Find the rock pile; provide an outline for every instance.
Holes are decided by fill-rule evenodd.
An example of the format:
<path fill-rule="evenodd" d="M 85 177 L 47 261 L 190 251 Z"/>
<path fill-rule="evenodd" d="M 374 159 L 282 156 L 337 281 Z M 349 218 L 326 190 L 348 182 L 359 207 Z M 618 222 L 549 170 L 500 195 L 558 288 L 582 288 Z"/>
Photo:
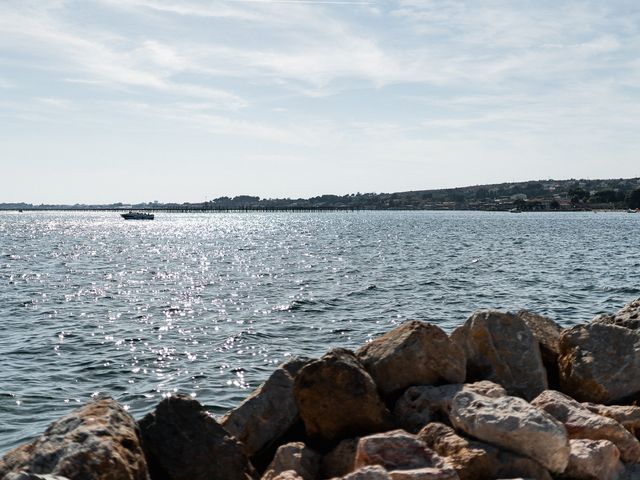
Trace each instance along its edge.
<path fill-rule="evenodd" d="M 138 423 L 115 401 L 108 398 L 94 401 L 52 424 L 41 437 L 6 454 L 0 462 L 0 480 L 324 480 L 454 480 L 528 478 L 589 480 L 640 479 L 640 407 L 634 405 L 640 394 L 640 299 L 613 315 L 600 316 L 588 323 L 563 330 L 551 320 L 524 310 L 515 314 L 493 311 L 476 312 L 449 336 L 436 325 L 418 321 L 408 321 L 357 350 L 333 349 L 318 359 L 295 359 L 284 364 L 239 406 L 216 420 L 193 398 L 179 395 L 165 399 Z"/>

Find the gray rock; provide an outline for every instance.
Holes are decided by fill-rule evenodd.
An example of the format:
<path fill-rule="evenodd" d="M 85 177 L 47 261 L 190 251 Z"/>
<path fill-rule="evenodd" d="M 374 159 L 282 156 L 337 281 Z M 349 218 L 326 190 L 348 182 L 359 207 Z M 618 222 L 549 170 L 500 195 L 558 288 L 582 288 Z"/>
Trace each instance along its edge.
<path fill-rule="evenodd" d="M 640 392 L 640 332 L 617 326 L 598 323 L 591 323 L 574 327 L 563 331 L 560 338 L 560 350 L 559 363 L 561 391 L 579 401 L 598 403 L 615 403 L 623 400 L 627 397 Z"/>
<path fill-rule="evenodd" d="M 188 396 L 180 395 L 164 399 L 153 412 L 144 417 L 139 423 L 142 434 L 145 453 L 153 477 L 168 480 L 247 480 L 254 477 L 254 471 L 240 443 L 225 431 L 223 427 L 209 414 L 199 402 Z"/>
<path fill-rule="evenodd" d="M 569 459 L 569 463 L 565 472 L 566 477 L 576 480 L 617 480 L 624 470 L 624 466 L 620 461 L 620 453 L 614 444 L 606 440 L 595 440 L 573 439 L 570 441 L 571 451 Z"/>
<path fill-rule="evenodd" d="M 320 359 L 310 363 L 300 370 L 294 381 L 294 394 L 307 434 L 312 437 L 328 441 L 333 441 L 383 430 L 391 424 L 391 416 L 380 398 L 374 381 L 358 361 L 353 353 L 345 349 L 333 349 Z"/>
<path fill-rule="evenodd" d="M 581 404 L 569 397 L 557 391 L 549 390 L 539 395 L 531 404 L 547 412 L 565 426 L 570 439 L 608 440 L 615 444 L 625 462 L 636 463 L 640 460 L 640 442 L 619 423 L 613 419 L 602 416 L 592 412 Z"/>
<path fill-rule="evenodd" d="M 481 440 L 507 449 L 535 460 L 553 473 L 562 473 L 566 467 L 570 451 L 567 433 L 563 425 L 547 413 L 529 404 L 521 398 L 509 396 L 493 398 L 462 391 L 453 398 L 450 418 L 455 428 Z"/>
<path fill-rule="evenodd" d="M 553 388 L 557 388 L 559 384 L 558 357 L 559 355 L 559 341 L 562 328 L 555 322 L 551 319 L 525 310 L 521 310 L 516 314 L 519 318 L 523 319 L 532 332 L 539 344 L 542 361 L 546 370 L 549 386 Z"/>
<path fill-rule="evenodd" d="M 392 480 L 388 472 L 382 467 L 378 465 L 374 465 L 372 466 L 367 466 L 360 469 L 341 478 L 341 480 Z"/>
<path fill-rule="evenodd" d="M 71 480 L 67 478 L 69 477 L 64 477 L 56 475 L 40 474 L 36 474 L 21 472 L 23 473 L 11 473 L 1 480 Z"/>
<path fill-rule="evenodd" d="M 342 441 L 333 449 L 324 456 L 321 462 L 320 473 L 320 478 L 327 479 L 325 478 L 341 477 L 353 471 L 359 438 L 347 439 Z"/>
<path fill-rule="evenodd" d="M 457 384 L 437 386 L 417 386 L 408 388 L 396 402 L 393 413 L 397 424 L 408 431 L 413 433 L 417 432 L 431 421 L 448 421 L 452 401 L 455 395 L 461 391 L 470 391 L 478 394 L 496 398 L 507 394 L 504 388 L 490 381 L 482 381 L 468 384 Z"/>
<path fill-rule="evenodd" d="M 445 383 L 460 383 L 465 381 L 465 356 L 461 348 L 452 342 L 442 329 L 429 323 L 414 320 L 407 322 L 368 343 L 356 352 L 358 359 L 373 378 L 382 394 L 387 395 L 412 385 L 429 385 Z"/>
<path fill-rule="evenodd" d="M 148 480 L 149 476 L 145 459 L 141 446 L 139 432 L 133 418 L 112 398 L 104 398 L 87 404 L 53 423 L 47 429 L 44 434 L 33 442 L 17 448 L 6 454 L 0 462 L 0 478 L 21 478 L 20 474 L 49 474 L 55 476 L 66 477 L 72 480 Z"/>
<path fill-rule="evenodd" d="M 220 421 L 223 427 L 243 444 L 246 454 L 251 456 L 273 443 L 288 431 L 300 417 L 293 393 L 293 385 L 295 374 L 311 360 L 296 358 L 283 364 L 259 387 L 237 407 L 226 414 Z"/>
<path fill-rule="evenodd" d="M 262 477 L 262 480 L 273 480 L 279 475 L 287 471 L 293 471 L 304 480 L 315 480 L 319 472 L 321 457 L 318 453 L 307 447 L 301 442 L 293 442 L 280 446 L 277 450 L 275 456 Z"/>
<path fill-rule="evenodd" d="M 490 310 L 475 313 L 461 326 L 454 330 L 451 337 L 453 341 L 462 347 L 467 357 L 467 382 L 482 380 L 490 380 L 503 386 L 509 394 L 522 397 L 529 400 L 548 388 L 547 375 L 542 360 L 538 341 L 523 319 L 513 314 Z"/>
<path fill-rule="evenodd" d="M 425 442 L 427 446 L 443 457 L 456 471 L 461 480 L 490 479 L 504 477 L 524 476 L 541 480 L 552 480 L 549 472 L 537 462 L 529 458 L 507 451 L 486 443 L 465 438 L 457 434 L 452 428 L 441 423 L 434 422 L 426 426 L 418 433 L 418 437 Z"/>
<path fill-rule="evenodd" d="M 626 305 L 619 311 L 612 315 L 600 315 L 593 319 L 591 323 L 596 323 L 621 326 L 633 330 L 640 330 L 640 299 L 636 299 Z"/>

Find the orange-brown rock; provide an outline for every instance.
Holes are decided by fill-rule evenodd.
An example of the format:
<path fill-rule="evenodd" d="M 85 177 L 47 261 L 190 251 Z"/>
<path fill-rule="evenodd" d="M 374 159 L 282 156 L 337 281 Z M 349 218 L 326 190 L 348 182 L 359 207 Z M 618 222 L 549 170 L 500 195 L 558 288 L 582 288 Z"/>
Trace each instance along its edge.
<path fill-rule="evenodd" d="M 0 462 L 0 478 L 16 476 L 21 472 L 36 474 L 51 474 L 66 477 L 70 480 L 149 480 L 147 466 L 140 442 L 139 432 L 133 419 L 114 399 L 106 398 L 89 403 L 51 424 L 43 434 L 33 442 L 10 451 Z"/>
<path fill-rule="evenodd" d="M 570 439 L 608 440 L 615 444 L 625 462 L 634 463 L 640 462 L 640 442 L 617 421 L 594 413 L 575 400 L 557 391 L 549 390 L 544 392 L 534 399 L 531 404 L 544 410 L 564 425 L 566 429 Z"/>
<path fill-rule="evenodd" d="M 359 441 L 354 465 L 356 469 L 370 465 L 380 465 L 388 471 L 392 479 L 411 479 L 458 480 L 458 476 L 454 469 L 436 453 L 427 447 L 425 443 L 417 437 L 402 430 L 395 430 L 387 432 L 376 434 L 361 438 Z"/>
<path fill-rule="evenodd" d="M 356 352 L 358 359 L 373 378 L 382 394 L 390 394 L 412 385 L 433 385 L 445 383 L 460 383 L 465 381 L 465 358 L 463 350 L 449 339 L 446 333 L 440 328 L 429 323 L 414 320 L 407 322 L 368 343 Z"/>
<path fill-rule="evenodd" d="M 240 443 L 226 431 L 205 409 L 199 402 L 188 396 L 180 395 L 163 399 L 153 412 L 145 416 L 139 423 L 143 439 L 144 450 L 149 463 L 150 470 L 153 478 L 167 480 L 248 480 L 254 477 L 254 471 Z"/>
<path fill-rule="evenodd" d="M 612 419 L 619 423 L 635 436 L 640 432 L 640 407 L 632 405 L 605 405 L 586 402 L 581 404 L 586 408 L 595 413 Z"/>
<path fill-rule="evenodd" d="M 319 359 L 310 363 L 300 370 L 294 381 L 294 394 L 307 434 L 318 439 L 332 441 L 383 430 L 390 424 L 391 416 L 379 396 L 376 385 L 371 377 L 362 366 L 351 351 L 344 349 L 334 349 Z"/>

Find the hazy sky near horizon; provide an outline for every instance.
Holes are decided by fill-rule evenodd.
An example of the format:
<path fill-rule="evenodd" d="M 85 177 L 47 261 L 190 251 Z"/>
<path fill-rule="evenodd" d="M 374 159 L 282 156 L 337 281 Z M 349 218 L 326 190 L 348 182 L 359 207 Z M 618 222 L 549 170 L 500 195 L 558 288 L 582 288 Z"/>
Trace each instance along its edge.
<path fill-rule="evenodd" d="M 640 176 L 640 3 L 633 1 L 392 0 L 388 1 L 242 0 L 0 0 L 0 160 L 3 181 L 0 202 L 89 203 L 159 201 L 200 201 L 224 195 L 254 194 L 263 197 L 306 197 L 324 193 L 387 192 L 545 178 L 600 178 Z"/>

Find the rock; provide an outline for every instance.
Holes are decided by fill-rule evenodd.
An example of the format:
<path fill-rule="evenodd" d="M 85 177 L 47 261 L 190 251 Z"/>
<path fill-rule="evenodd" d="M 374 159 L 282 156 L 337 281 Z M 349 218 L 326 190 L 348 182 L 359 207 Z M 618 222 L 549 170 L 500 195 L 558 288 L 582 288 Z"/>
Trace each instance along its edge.
<path fill-rule="evenodd" d="M 621 326 L 633 330 L 640 330 L 640 299 L 636 299 L 623 307 L 621 310 L 612 315 L 602 315 L 598 316 L 592 320 L 592 323 L 596 323 Z"/>
<path fill-rule="evenodd" d="M 342 480 L 391 480 L 391 478 L 386 470 L 382 467 L 378 465 L 374 465 L 372 466 L 367 466 L 360 469 L 343 477 L 342 476 Z"/>
<path fill-rule="evenodd" d="M 619 423 L 635 436 L 640 426 L 640 407 L 636 406 L 622 405 L 612 405 L 608 406 L 586 402 L 581 404 L 590 411 L 599 415 L 613 419 Z"/>
<path fill-rule="evenodd" d="M 357 437 L 352 439 L 346 439 L 342 441 L 333 449 L 324 456 L 321 462 L 320 471 L 320 478 L 324 478 L 341 477 L 353 471 L 358 441 Z"/>
<path fill-rule="evenodd" d="M 163 399 L 157 406 L 155 411 L 145 416 L 139 423 L 142 434 L 144 447 L 152 477 L 168 480 L 246 480 L 254 477 L 253 469 L 244 452 L 241 444 L 224 430 L 199 402 L 189 396 L 179 395 Z"/>
<path fill-rule="evenodd" d="M 537 340 L 523 319 L 512 314 L 491 310 L 474 313 L 464 324 L 453 331 L 451 339 L 462 347 L 467 357 L 467 381 L 490 380 L 503 386 L 509 394 L 522 397 L 529 400 L 548 388 L 547 375 L 542 360 Z"/>
<path fill-rule="evenodd" d="M 380 398 L 374 381 L 358 361 L 353 353 L 345 349 L 333 349 L 320 359 L 310 363 L 300 370 L 294 381 L 294 394 L 307 434 L 318 439 L 332 441 L 383 430 L 390 424 L 391 416 Z"/>
<path fill-rule="evenodd" d="M 396 430 L 360 438 L 358 444 L 356 456 L 354 465 L 356 469 L 370 465 L 381 465 L 387 470 L 392 479 L 419 479 L 448 480 L 459 479 L 454 469 L 435 453 L 427 447 L 425 443 L 416 437 L 402 430 Z"/>
<path fill-rule="evenodd" d="M 640 477 L 640 464 L 631 464 L 623 466 L 625 467 L 624 471 L 620 474 L 619 480 L 638 480 Z"/>
<path fill-rule="evenodd" d="M 71 480 L 148 480 L 149 476 L 145 459 L 141 446 L 139 431 L 133 418 L 112 398 L 104 398 L 87 404 L 51 424 L 41 436 L 31 443 L 19 447 L 7 453 L 0 463 L 0 478 L 19 478 L 20 473 L 43 474 L 66 477 Z"/>
<path fill-rule="evenodd" d="M 283 364 L 259 387 L 237 407 L 226 414 L 220 421 L 224 428 L 244 445 L 245 452 L 250 457 L 270 445 L 285 434 L 298 420 L 299 414 L 293 393 L 293 379 L 300 369 L 310 361 L 296 358 Z"/>
<path fill-rule="evenodd" d="M 445 383 L 463 383 L 466 375 L 464 353 L 460 347 L 451 341 L 445 332 L 437 326 L 424 322 L 414 320 L 405 323 L 368 343 L 355 353 L 359 360 L 372 377 L 383 395 L 388 395 L 412 385 L 431 385 Z"/>
<path fill-rule="evenodd" d="M 551 388 L 558 388 L 559 384 L 558 358 L 559 354 L 559 341 L 562 328 L 555 322 L 551 319 L 525 310 L 519 310 L 516 315 L 524 321 L 532 332 L 538 343 L 543 364 L 546 370 L 548 383 Z"/>
<path fill-rule="evenodd" d="M 13 472 L 1 479 L 4 480 L 71 480 L 67 478 L 69 477 L 64 477 L 56 475 L 41 474 L 25 473 L 26 472 L 18 473 Z"/>
<path fill-rule="evenodd" d="M 297 472 L 293 470 L 289 470 L 282 472 L 277 475 L 270 480 L 304 480 L 302 479 L 304 478 L 297 474 Z"/>
<path fill-rule="evenodd" d="M 521 398 L 509 396 L 492 398 L 462 391 L 455 396 L 452 403 L 450 418 L 455 428 L 481 440 L 507 449 L 535 460 L 553 473 L 562 473 L 567 466 L 569 454 L 569 444 L 566 430 L 563 425 L 547 413 L 529 404 Z"/>
<path fill-rule="evenodd" d="M 561 391 L 579 401 L 606 404 L 620 402 L 627 397 L 640 392 L 640 333 L 623 327 L 598 323 L 592 323 L 573 327 L 562 332 L 560 339 L 560 350 L 559 363 Z"/>
<path fill-rule="evenodd" d="M 478 394 L 495 398 L 506 395 L 506 391 L 501 386 L 489 381 L 481 381 L 468 384 L 457 384 L 438 386 L 417 386 L 408 388 L 396 403 L 393 414 L 397 424 L 409 432 L 416 433 L 424 426 L 434 420 L 448 422 L 451 403 L 455 395 L 461 391 L 471 391 Z"/>
<path fill-rule="evenodd" d="M 619 459 L 620 455 L 618 450 L 614 444 L 606 440 L 596 440 L 572 439 L 570 441 L 571 451 L 567 468 L 565 471 L 565 476 L 575 480 L 617 480 L 625 468 Z"/>
<path fill-rule="evenodd" d="M 539 395 L 531 404 L 547 412 L 565 426 L 570 439 L 608 440 L 615 444 L 620 451 L 622 459 L 626 462 L 633 463 L 640 461 L 640 442 L 619 423 L 614 420 L 592 412 L 581 404 L 560 392 L 549 390 Z"/>
<path fill-rule="evenodd" d="M 317 477 L 320 466 L 321 456 L 316 452 L 306 447 L 304 443 L 300 442 L 294 442 L 279 446 L 273 459 L 262 478 L 262 480 L 274 480 L 277 476 L 286 471 L 293 471 L 304 480 L 313 480 Z"/>
<path fill-rule="evenodd" d="M 452 428 L 441 423 L 434 422 L 426 426 L 418 433 L 418 437 L 426 443 L 428 447 L 444 458 L 456 471 L 461 480 L 470 480 L 520 476 L 534 478 L 540 480 L 551 480 L 551 476 L 547 470 L 532 459 L 509 452 L 483 442 L 468 439 L 456 434 Z"/>

